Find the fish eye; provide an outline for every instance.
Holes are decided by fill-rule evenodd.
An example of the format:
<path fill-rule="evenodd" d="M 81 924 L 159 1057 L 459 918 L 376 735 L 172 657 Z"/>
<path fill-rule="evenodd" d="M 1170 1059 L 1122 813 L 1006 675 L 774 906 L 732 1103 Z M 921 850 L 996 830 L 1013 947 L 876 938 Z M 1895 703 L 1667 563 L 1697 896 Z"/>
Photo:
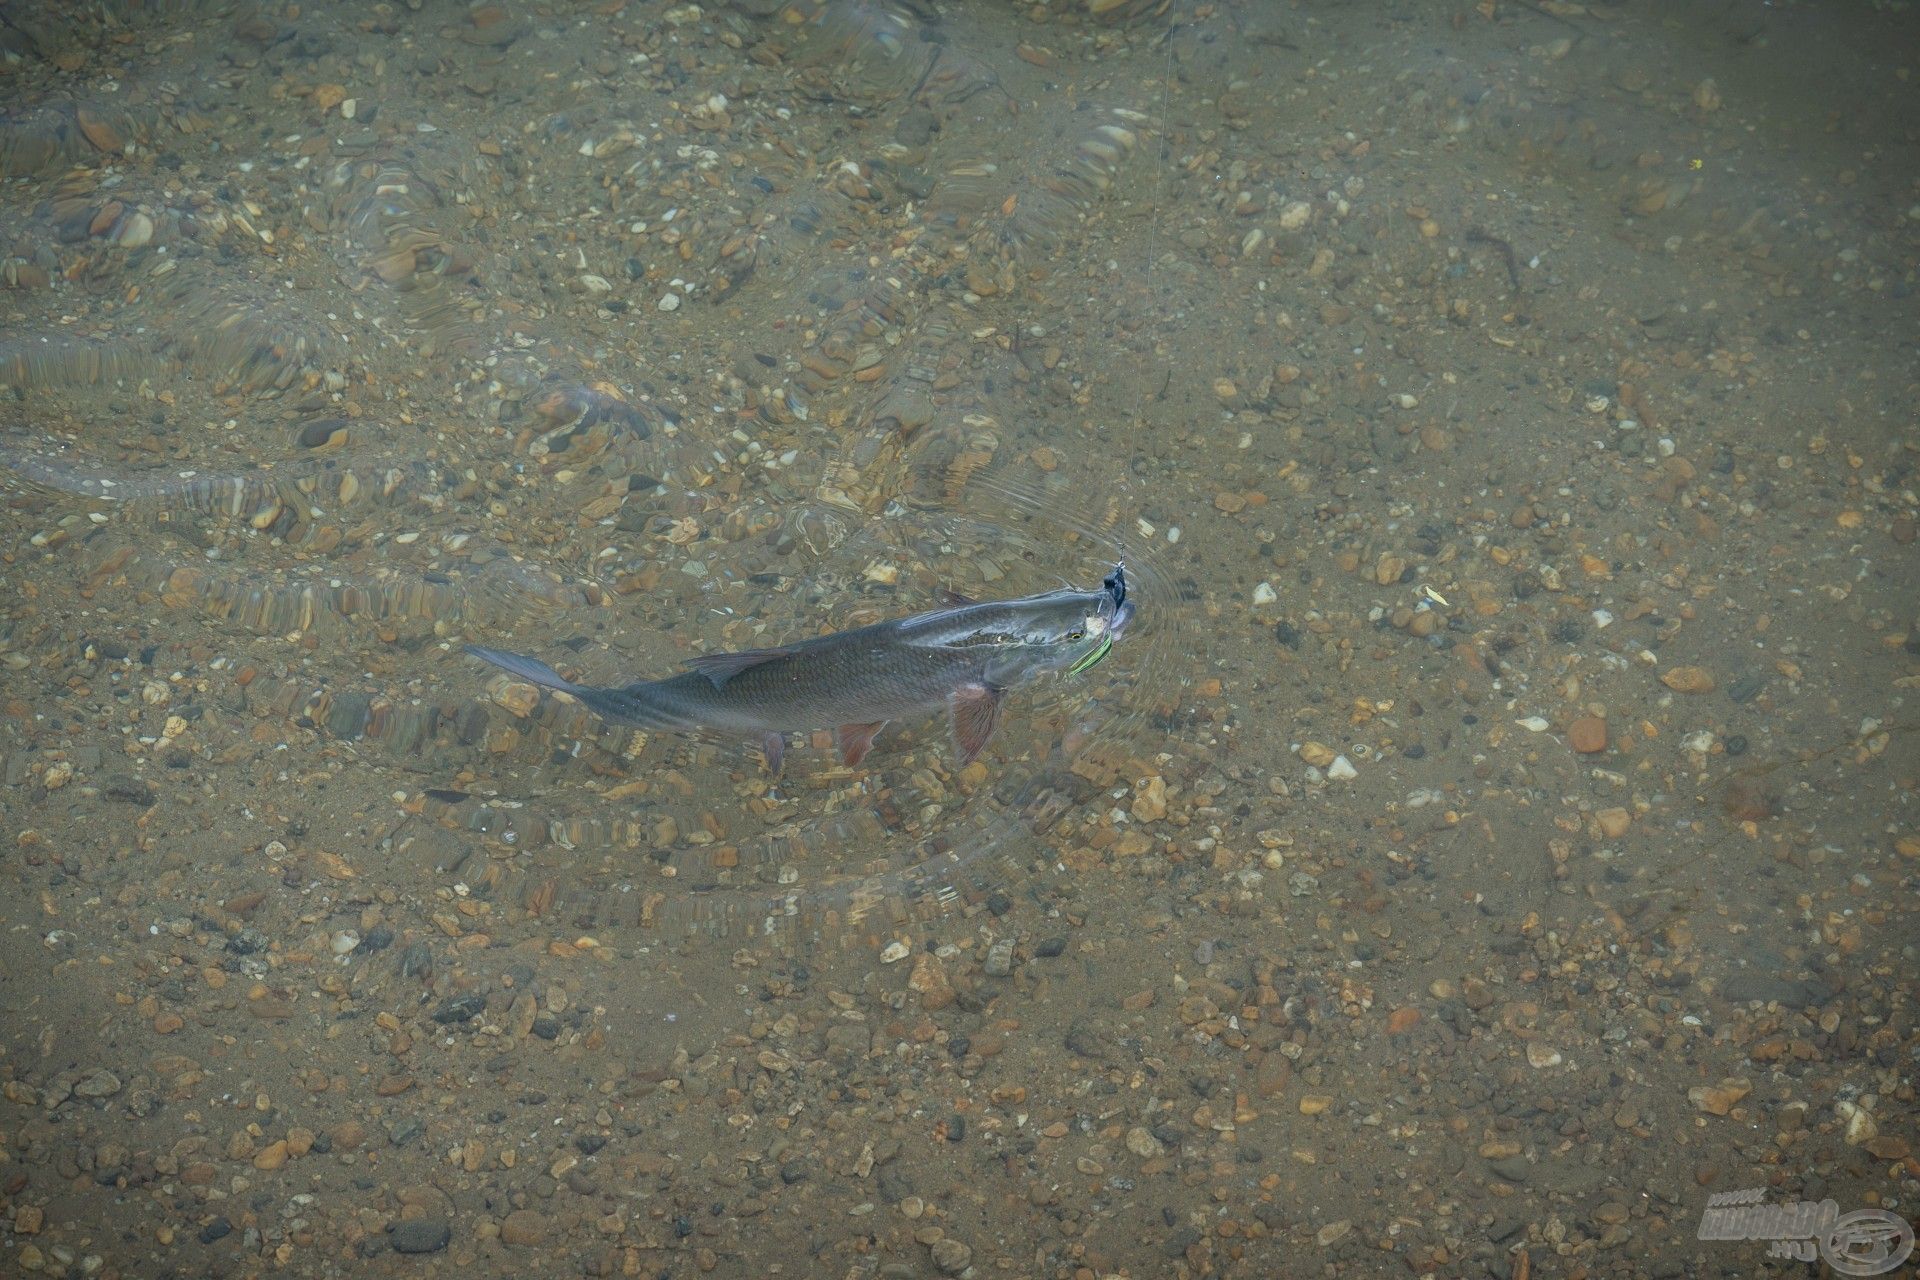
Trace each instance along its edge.
<path fill-rule="evenodd" d="M 1084 629 L 1076 629 L 1067 633 L 1066 640 L 1076 642 L 1084 638 L 1085 634 Z"/>

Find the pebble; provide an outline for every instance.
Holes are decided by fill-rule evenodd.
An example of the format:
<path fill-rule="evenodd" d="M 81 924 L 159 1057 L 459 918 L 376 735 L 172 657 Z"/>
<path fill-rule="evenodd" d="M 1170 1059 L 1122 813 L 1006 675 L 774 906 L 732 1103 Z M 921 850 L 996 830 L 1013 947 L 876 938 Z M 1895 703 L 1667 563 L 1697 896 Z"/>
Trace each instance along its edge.
<path fill-rule="evenodd" d="M 1576 753 L 1589 754 L 1604 751 L 1608 745 L 1608 725 L 1604 719 L 1596 716 L 1582 716 L 1572 721 L 1568 727 L 1569 744 Z"/>
<path fill-rule="evenodd" d="M 447 1247 L 451 1239 L 451 1225 L 446 1219 L 437 1216 L 403 1220 L 393 1225 L 389 1235 L 389 1241 L 395 1251 L 404 1254 L 423 1254 L 439 1252 Z"/>
<path fill-rule="evenodd" d="M 545 1240 L 548 1229 L 546 1215 L 531 1209 L 516 1209 L 503 1220 L 500 1227 L 500 1239 L 506 1244 L 518 1246 L 537 1246 Z"/>
<path fill-rule="evenodd" d="M 921 1007 L 929 1012 L 936 1012 L 952 1004 L 957 996 L 939 958 L 931 952 L 922 951 L 916 955 L 907 986 L 921 996 Z"/>
<path fill-rule="evenodd" d="M 1164 1154 L 1164 1146 L 1147 1127 L 1135 1125 L 1129 1128 L 1125 1137 L 1125 1144 L 1129 1152 L 1142 1159 L 1151 1159 Z"/>
<path fill-rule="evenodd" d="M 112 1072 L 102 1068 L 92 1068 L 71 1086 L 74 1096 L 91 1100 L 105 1099 L 118 1094 L 123 1087 L 120 1078 Z"/>
<path fill-rule="evenodd" d="M 1835 1102 L 1835 1111 L 1843 1126 L 1843 1139 L 1848 1146 L 1861 1146 L 1875 1139 L 1879 1133 L 1879 1127 L 1871 1112 L 1863 1106 L 1851 1100 L 1842 1099 Z"/>
<path fill-rule="evenodd" d="M 1156 822 L 1167 816 L 1167 788 L 1164 778 L 1159 775 L 1153 775 L 1136 783 L 1132 802 L 1129 811 L 1136 820 L 1143 822 Z"/>
<path fill-rule="evenodd" d="M 931 1257 L 936 1266 L 943 1274 L 957 1276 L 971 1267 L 973 1252 L 971 1247 L 951 1236 L 944 1236 L 931 1245 Z"/>
<path fill-rule="evenodd" d="M 1326 769 L 1326 776 L 1332 780 L 1350 780 L 1358 776 L 1357 770 L 1345 754 L 1336 756 Z"/>
<path fill-rule="evenodd" d="M 1698 666 L 1677 666 L 1662 673 L 1661 680 L 1668 688 L 1680 693 L 1699 694 L 1711 692 L 1716 688 L 1716 681 L 1710 673 Z"/>
<path fill-rule="evenodd" d="M 1752 1092 L 1752 1082 L 1744 1078 L 1726 1077 L 1716 1084 L 1693 1086 L 1688 1091 L 1688 1099 L 1698 1110 L 1717 1116 L 1725 1116 L 1743 1099 Z"/>
<path fill-rule="evenodd" d="M 1776 807 L 1775 796 L 1763 778 L 1737 775 L 1728 780 L 1722 791 L 1722 806 L 1726 813 L 1737 822 L 1760 822 L 1775 817 Z"/>

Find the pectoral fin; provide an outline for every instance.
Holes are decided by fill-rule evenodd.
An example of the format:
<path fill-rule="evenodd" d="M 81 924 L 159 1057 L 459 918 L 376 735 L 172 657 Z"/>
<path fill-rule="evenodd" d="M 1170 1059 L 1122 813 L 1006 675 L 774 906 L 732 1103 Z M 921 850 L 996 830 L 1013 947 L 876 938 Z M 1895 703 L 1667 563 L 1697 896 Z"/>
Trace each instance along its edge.
<path fill-rule="evenodd" d="M 768 732 L 762 737 L 761 748 L 766 769 L 769 774 L 777 778 L 781 774 L 785 743 L 783 735 L 776 732 Z"/>
<path fill-rule="evenodd" d="M 949 697 L 951 727 L 957 756 L 962 765 L 971 763 L 985 746 L 995 729 L 1002 696 L 1002 691 L 983 685 L 968 685 L 955 690 Z"/>
<path fill-rule="evenodd" d="M 857 767 L 868 753 L 877 734 L 883 727 L 885 722 L 843 724 L 835 730 L 836 743 L 840 750 L 843 763 L 850 767 Z"/>
<path fill-rule="evenodd" d="M 729 679 L 741 672 L 766 663 L 790 656 L 797 651 L 793 646 L 766 649 L 702 655 L 686 660 L 686 666 L 708 677 L 716 689 L 723 687 Z"/>

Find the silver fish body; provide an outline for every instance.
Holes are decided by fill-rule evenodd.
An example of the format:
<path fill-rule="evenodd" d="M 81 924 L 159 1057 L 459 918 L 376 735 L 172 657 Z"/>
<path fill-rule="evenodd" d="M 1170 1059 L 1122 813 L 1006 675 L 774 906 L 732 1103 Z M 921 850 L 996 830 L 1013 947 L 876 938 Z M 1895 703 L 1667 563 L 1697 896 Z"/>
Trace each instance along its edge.
<path fill-rule="evenodd" d="M 974 758 L 993 732 L 1003 693 L 1047 671 L 1082 670 L 1103 658 L 1134 613 L 1126 597 L 1124 569 L 1119 567 L 1096 591 L 1059 590 L 1011 600 L 969 603 L 767 649 L 708 655 L 689 661 L 690 670 L 670 677 L 611 687 L 578 686 L 531 657 L 470 645 L 467 652 L 534 684 L 568 693 L 609 722 L 653 729 L 714 731 L 758 738 L 777 772 L 786 732 L 833 728 L 846 763 L 857 764 L 888 721 L 947 709 L 958 754 L 964 763 Z"/>

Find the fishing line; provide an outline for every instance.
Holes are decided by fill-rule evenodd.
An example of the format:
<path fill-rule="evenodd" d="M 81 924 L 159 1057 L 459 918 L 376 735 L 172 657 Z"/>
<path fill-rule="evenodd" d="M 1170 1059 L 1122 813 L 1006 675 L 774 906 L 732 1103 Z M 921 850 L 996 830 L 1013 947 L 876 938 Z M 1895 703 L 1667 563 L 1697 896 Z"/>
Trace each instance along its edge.
<path fill-rule="evenodd" d="M 1166 189 L 1166 170 L 1171 161 L 1170 95 L 1173 70 L 1173 40 L 1178 27 L 1176 6 L 1169 4 L 1168 23 L 1163 39 L 1162 101 L 1159 123 L 1161 167 L 1156 173 L 1150 209 L 1145 284 L 1149 307 L 1153 306 L 1152 280 L 1157 249 L 1157 231 Z M 1162 330 L 1160 325 L 1149 325 L 1148 330 L 1148 365 L 1152 365 L 1156 346 L 1155 335 Z M 1146 392 L 1142 387 L 1136 414 L 1144 422 L 1145 417 Z M 1163 399 L 1172 376 L 1170 358 L 1166 370 L 1166 380 L 1155 399 Z"/>

